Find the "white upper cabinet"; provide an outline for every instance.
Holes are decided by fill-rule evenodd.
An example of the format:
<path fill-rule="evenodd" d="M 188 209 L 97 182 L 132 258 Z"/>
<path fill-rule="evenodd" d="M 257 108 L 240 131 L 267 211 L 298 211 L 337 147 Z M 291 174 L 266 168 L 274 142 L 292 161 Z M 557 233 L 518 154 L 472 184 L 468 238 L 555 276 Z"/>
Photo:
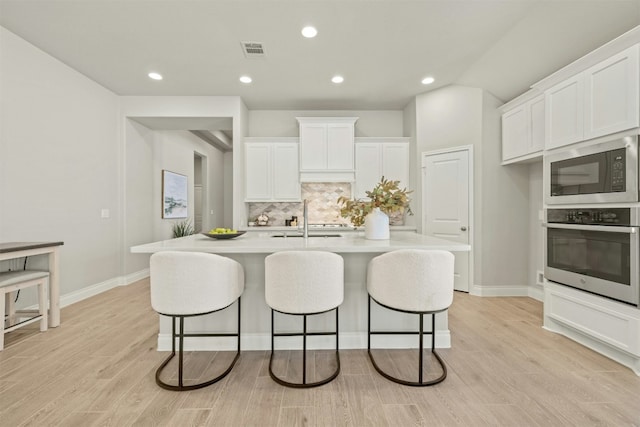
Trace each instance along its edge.
<path fill-rule="evenodd" d="M 638 47 L 637 45 L 612 57 L 589 69 L 584 73 L 585 109 L 584 138 L 588 139 L 625 130 L 639 126 L 640 119 L 638 81 L 640 77 L 638 62 Z"/>
<path fill-rule="evenodd" d="M 327 139 L 326 143 L 327 159 L 327 164 L 326 169 L 330 171 L 354 171 L 354 122 L 350 123 L 331 123 L 327 124 Z"/>
<path fill-rule="evenodd" d="M 546 125 L 546 148 L 549 149 L 577 142 L 583 139 L 584 96 L 583 85 L 583 76 L 581 74 L 562 82 L 547 90 L 545 97 Z"/>
<path fill-rule="evenodd" d="M 520 160 L 527 160 L 541 156 L 544 147 L 545 129 L 544 125 L 545 121 L 545 100 L 544 95 L 540 95 L 533 99 L 505 112 L 502 116 L 502 160 L 506 163 L 514 162 Z"/>
<path fill-rule="evenodd" d="M 357 199 L 367 197 L 365 192 L 372 189 L 380 180 L 382 176 L 390 180 L 396 180 L 400 181 L 400 188 L 408 187 L 409 181 L 409 141 L 389 142 L 392 138 L 387 139 L 385 138 L 380 141 L 368 142 L 370 138 L 362 138 L 364 142 L 356 141 L 355 148 L 356 178 L 353 196 Z"/>
<path fill-rule="evenodd" d="M 328 136 L 327 124 L 321 123 L 300 123 L 300 139 L 301 143 L 300 158 L 300 170 L 305 171 L 326 170 L 328 162 L 327 159 L 327 134 Z"/>
<path fill-rule="evenodd" d="M 529 107 L 528 115 L 530 127 L 529 132 L 529 153 L 540 152 L 544 149 L 545 141 L 545 99 L 543 94 L 530 102 Z"/>
<path fill-rule="evenodd" d="M 640 126 L 639 102 L 640 98 L 638 81 L 640 77 L 638 61 L 638 44 L 607 59 L 568 79 L 557 84 L 546 91 L 546 139 L 545 148 L 551 149 Z"/>
<path fill-rule="evenodd" d="M 300 133 L 300 177 L 302 181 L 345 181 L 350 182 L 354 180 L 354 147 L 355 125 L 357 118 L 353 117 L 299 117 Z"/>
<path fill-rule="evenodd" d="M 273 171 L 271 153 L 272 155 L 272 148 L 270 144 L 258 143 L 245 143 L 245 180 L 246 188 L 245 199 L 255 201 L 265 201 L 272 199 L 272 175 Z"/>
<path fill-rule="evenodd" d="M 301 201 L 301 190 L 298 175 L 298 143 L 288 142 L 246 142 L 245 147 L 245 182 L 246 186 L 245 201 Z"/>
<path fill-rule="evenodd" d="M 525 109 L 525 105 L 521 105 L 507 112 L 502 115 L 502 160 L 506 161 L 520 156 L 526 152 L 525 147 L 528 136 L 527 119 Z"/>

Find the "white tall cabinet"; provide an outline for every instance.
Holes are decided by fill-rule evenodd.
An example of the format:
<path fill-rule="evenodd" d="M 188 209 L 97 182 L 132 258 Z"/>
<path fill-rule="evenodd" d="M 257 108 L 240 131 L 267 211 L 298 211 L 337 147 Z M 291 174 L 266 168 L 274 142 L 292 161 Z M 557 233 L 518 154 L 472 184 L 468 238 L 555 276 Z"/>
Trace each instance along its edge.
<path fill-rule="evenodd" d="M 356 138 L 355 147 L 355 166 L 356 170 L 354 195 L 357 199 L 366 197 L 365 192 L 372 189 L 380 180 L 383 175 L 387 179 L 400 181 L 400 188 L 407 187 L 409 183 L 409 142 L 408 138 Z"/>
<path fill-rule="evenodd" d="M 245 138 L 245 149 L 245 201 L 249 202 L 280 201 L 301 201 L 301 189 L 299 179 L 298 161 L 299 155 L 297 142 L 275 142 L 271 139 Z"/>

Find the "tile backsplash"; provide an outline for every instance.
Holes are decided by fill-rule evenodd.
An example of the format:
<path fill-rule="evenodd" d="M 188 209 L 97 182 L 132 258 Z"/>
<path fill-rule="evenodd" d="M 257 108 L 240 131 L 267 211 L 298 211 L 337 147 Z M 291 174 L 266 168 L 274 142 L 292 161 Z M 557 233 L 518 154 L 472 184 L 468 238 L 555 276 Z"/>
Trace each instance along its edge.
<path fill-rule="evenodd" d="M 339 196 L 351 197 L 351 183 L 302 183 L 302 199 L 308 199 L 308 207 L 309 223 L 326 223 L 349 224 L 348 219 L 341 217 L 339 213 L 339 206 L 337 200 Z M 269 218 L 269 225 L 278 226 L 284 226 L 287 219 L 291 219 L 292 216 L 297 216 L 301 222 L 303 214 L 303 206 L 302 202 L 283 202 L 263 203 L 254 202 L 248 203 L 249 221 L 255 221 L 257 217 L 262 213 L 266 213 Z"/>
<path fill-rule="evenodd" d="M 349 220 L 340 216 L 340 210 L 337 200 L 340 196 L 352 197 L 351 183 L 330 183 L 302 183 L 302 199 L 308 199 L 308 215 L 310 224 L 350 224 Z M 303 202 L 279 202 L 267 203 L 252 202 L 248 204 L 249 222 L 255 221 L 258 216 L 264 212 L 269 218 L 269 225 L 276 226 L 284 226 L 287 219 L 296 216 L 302 221 L 303 211 Z M 395 225 L 400 225 L 404 223 L 404 217 L 390 217 L 390 224 Z"/>

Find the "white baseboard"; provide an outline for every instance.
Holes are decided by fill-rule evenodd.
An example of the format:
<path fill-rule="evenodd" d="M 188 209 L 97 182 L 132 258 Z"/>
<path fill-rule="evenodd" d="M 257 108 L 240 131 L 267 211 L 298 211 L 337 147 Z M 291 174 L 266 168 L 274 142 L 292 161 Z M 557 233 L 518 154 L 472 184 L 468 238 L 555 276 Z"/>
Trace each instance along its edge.
<path fill-rule="evenodd" d="M 149 276 L 149 269 L 145 269 L 125 276 L 121 276 L 102 282 L 88 286 L 76 291 L 65 294 L 60 297 L 60 307 L 65 307 L 75 303 L 107 291 L 116 287 L 128 285 Z"/>
<path fill-rule="evenodd" d="M 524 296 L 532 298 L 542 302 L 544 299 L 544 289 L 542 285 L 536 285 L 532 286 L 480 286 L 474 285 L 470 292 L 471 295 L 485 297 L 519 297 Z"/>
<path fill-rule="evenodd" d="M 535 284 L 537 285 L 531 286 L 528 288 L 529 292 L 528 296 L 538 301 L 543 302 L 544 300 L 544 287 L 541 285 Z"/>
<path fill-rule="evenodd" d="M 99 294 L 107 291 L 111 289 L 123 285 L 122 278 L 118 277 L 103 282 L 88 286 L 73 292 L 65 294 L 60 297 L 60 307 L 65 307 L 75 303 Z"/>
<path fill-rule="evenodd" d="M 231 351 L 236 349 L 236 343 L 235 338 L 221 337 L 193 337 L 184 339 L 185 351 Z M 372 348 L 380 347 L 397 349 L 408 348 L 418 348 L 417 336 L 407 336 L 391 335 L 387 336 L 372 337 Z M 271 350 L 271 339 L 270 334 L 241 334 L 241 350 Z M 340 349 L 367 349 L 367 332 L 353 333 L 340 333 L 339 342 Z M 335 349 L 335 337 L 309 337 L 307 343 L 307 349 Z M 276 339 L 275 350 L 301 349 L 302 337 L 281 337 Z M 436 348 L 451 348 L 450 331 L 436 331 Z M 158 351 L 171 351 L 171 334 L 158 334 L 158 340 L 157 347 Z M 430 348 L 430 337 L 425 335 L 425 348 Z"/>
<path fill-rule="evenodd" d="M 482 286 L 474 285 L 470 293 L 477 296 L 498 297 L 530 296 L 529 292 L 530 286 Z"/>
<path fill-rule="evenodd" d="M 140 280 L 144 279 L 150 276 L 150 270 L 151 269 L 148 268 L 132 273 L 125 276 L 125 284 L 128 285 Z"/>

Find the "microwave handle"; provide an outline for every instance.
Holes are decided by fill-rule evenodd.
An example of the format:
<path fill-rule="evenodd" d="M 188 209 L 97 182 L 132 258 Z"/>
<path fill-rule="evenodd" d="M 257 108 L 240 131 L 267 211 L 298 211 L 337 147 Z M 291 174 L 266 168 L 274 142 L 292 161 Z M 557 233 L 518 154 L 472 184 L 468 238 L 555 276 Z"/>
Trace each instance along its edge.
<path fill-rule="evenodd" d="M 640 227 L 636 226 L 605 226 L 589 225 L 573 224 L 551 223 L 542 223 L 543 227 L 559 229 L 593 231 L 610 232 L 630 234 L 635 234 Z"/>

